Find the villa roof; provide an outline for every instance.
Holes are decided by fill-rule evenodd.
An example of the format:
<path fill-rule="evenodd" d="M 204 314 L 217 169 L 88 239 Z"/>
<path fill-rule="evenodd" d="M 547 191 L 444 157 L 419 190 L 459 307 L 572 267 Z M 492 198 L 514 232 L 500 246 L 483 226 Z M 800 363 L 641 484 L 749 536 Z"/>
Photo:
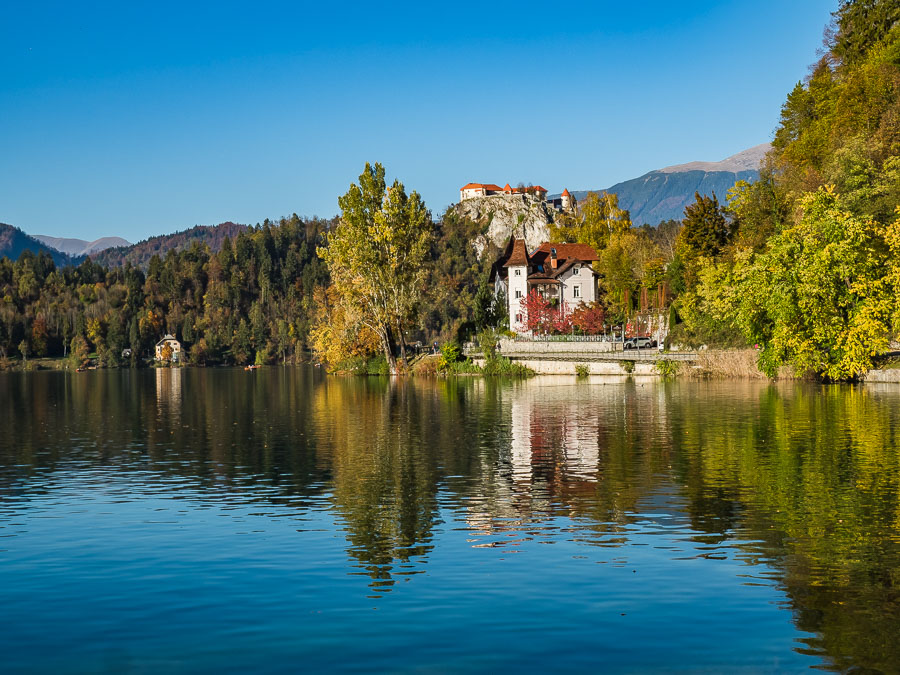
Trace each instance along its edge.
<path fill-rule="evenodd" d="M 167 334 L 156 343 L 158 345 L 171 340 L 172 341 L 176 341 L 177 343 L 177 340 L 175 336 L 171 334 Z"/>
<path fill-rule="evenodd" d="M 499 186 L 494 184 L 468 183 L 461 188 L 461 190 L 472 189 L 477 189 L 482 188 L 488 190 L 497 191 L 501 191 L 504 189 Z"/>
<path fill-rule="evenodd" d="M 519 266 L 528 266 L 530 261 L 524 239 L 513 239 L 511 250 L 507 247 L 509 253 L 506 260 L 503 264 L 502 267 Z"/>
<path fill-rule="evenodd" d="M 538 264 L 542 264 L 544 260 L 550 257 L 551 249 L 556 249 L 558 259 L 563 260 L 569 258 L 584 262 L 590 262 L 597 261 L 599 258 L 595 250 L 589 244 L 580 244 L 560 243 L 544 242 L 532 255 L 533 261 Z"/>

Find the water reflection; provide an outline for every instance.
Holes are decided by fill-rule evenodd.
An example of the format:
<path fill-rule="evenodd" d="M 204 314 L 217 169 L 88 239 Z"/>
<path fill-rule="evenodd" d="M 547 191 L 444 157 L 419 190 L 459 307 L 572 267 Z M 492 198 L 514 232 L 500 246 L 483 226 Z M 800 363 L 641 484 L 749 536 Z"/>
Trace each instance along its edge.
<path fill-rule="evenodd" d="M 155 370 L 157 407 L 160 414 L 171 414 L 177 421 L 180 417 L 182 405 L 182 368 L 159 368 Z"/>
<path fill-rule="evenodd" d="M 522 384 L 476 379 L 421 381 L 325 377 L 311 369 L 272 369 L 250 374 L 235 370 L 180 370 L 0 374 L 0 548 L 9 551 L 59 505 L 88 508 L 94 494 L 135 505 L 162 498 L 183 504 L 182 513 L 214 509 L 238 522 L 261 515 L 273 522 L 290 521 L 297 541 L 309 544 L 322 529 L 338 536 L 348 567 L 331 562 L 332 575 L 362 576 L 369 598 L 391 598 L 402 580 L 405 589 L 430 588 L 419 575 L 450 577 L 444 559 L 492 565 L 511 557 L 556 565 L 561 558 L 540 544 L 555 544 L 569 560 L 634 567 L 652 549 L 667 565 L 645 580 L 652 589 L 686 565 L 700 564 L 696 583 L 730 560 L 743 568 L 726 593 L 760 587 L 781 589 L 805 652 L 840 670 L 855 667 L 889 670 L 900 662 L 895 636 L 900 633 L 900 396 L 894 387 L 825 387 L 755 383 L 661 383 L 595 378 L 578 384 L 565 378 L 539 378 Z M 538 569 L 522 583 L 530 594 L 542 578 Z"/>

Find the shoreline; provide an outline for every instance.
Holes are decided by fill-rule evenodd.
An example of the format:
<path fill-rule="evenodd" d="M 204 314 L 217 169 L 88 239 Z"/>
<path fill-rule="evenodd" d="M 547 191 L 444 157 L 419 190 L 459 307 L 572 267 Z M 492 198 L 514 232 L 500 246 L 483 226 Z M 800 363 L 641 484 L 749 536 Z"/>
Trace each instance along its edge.
<path fill-rule="evenodd" d="M 652 360 L 599 359 L 594 356 L 579 359 L 570 354 L 562 355 L 532 355 L 526 358 L 519 356 L 508 357 L 514 363 L 531 371 L 528 375 L 488 374 L 477 372 L 439 372 L 432 367 L 423 367 L 423 362 L 433 360 L 427 357 L 413 360 L 405 377 L 447 378 L 452 377 L 506 377 L 512 379 L 526 379 L 537 376 L 573 377 L 582 378 L 591 376 L 608 377 L 636 376 L 640 377 L 724 380 L 731 379 L 751 379 L 779 381 L 807 379 L 786 369 L 775 378 L 769 378 L 756 367 L 756 350 L 742 350 L 705 350 L 696 354 L 694 359 L 677 361 L 665 358 L 666 352 L 659 353 L 660 358 Z M 0 372 L 84 372 L 96 370 L 117 370 L 132 369 L 130 365 L 108 367 L 94 366 L 78 371 L 67 357 L 29 359 L 26 363 L 8 358 L 0 367 Z M 900 383 L 900 367 L 873 368 L 856 381 L 860 383 Z M 194 364 L 165 365 L 138 365 L 134 369 L 149 370 L 208 368 L 244 368 L 244 366 L 232 364 L 198 365 Z M 470 363 L 480 369 L 486 361 L 483 356 L 471 356 Z M 307 365 L 314 368 L 312 363 L 270 364 L 266 367 Z M 360 373 L 329 373 L 344 376 L 385 376 Z"/>

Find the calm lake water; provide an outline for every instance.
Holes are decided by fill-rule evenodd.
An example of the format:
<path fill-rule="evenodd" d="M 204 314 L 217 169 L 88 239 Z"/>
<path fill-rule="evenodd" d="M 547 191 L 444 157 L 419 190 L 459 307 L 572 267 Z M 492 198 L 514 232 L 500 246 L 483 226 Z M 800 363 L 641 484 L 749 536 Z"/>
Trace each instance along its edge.
<path fill-rule="evenodd" d="M 328 377 L 311 368 L 271 368 L 252 373 L 232 369 L 0 373 L 0 669 L 6 672 L 353 671 L 604 671 L 794 672 L 814 668 L 897 671 L 900 666 L 900 386 L 847 387 L 765 383 L 543 378 L 520 382 L 467 379 L 439 381 Z"/>

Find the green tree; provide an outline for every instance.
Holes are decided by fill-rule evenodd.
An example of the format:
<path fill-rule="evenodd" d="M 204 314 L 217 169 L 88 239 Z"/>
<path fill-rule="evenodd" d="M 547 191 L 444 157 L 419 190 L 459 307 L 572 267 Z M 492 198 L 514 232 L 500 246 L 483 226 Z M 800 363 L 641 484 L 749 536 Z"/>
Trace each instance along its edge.
<path fill-rule="evenodd" d="M 723 208 L 721 207 L 715 194 L 709 196 L 701 195 L 697 191 L 694 202 L 685 208 L 682 228 L 678 236 L 677 251 L 684 265 L 684 278 L 690 289 L 696 282 L 696 263 L 700 257 L 715 257 L 720 254 L 730 239 L 731 229 Z"/>
<path fill-rule="evenodd" d="M 632 226 L 629 212 L 619 207 L 617 194 L 604 192 L 590 192 L 579 206 L 581 221 L 573 226 L 552 226 L 550 236 L 553 241 L 564 242 L 573 242 L 589 244 L 599 252 L 606 247 L 611 237 L 628 231 Z"/>
<path fill-rule="evenodd" d="M 753 342 L 761 343 L 760 368 L 773 376 L 782 365 L 789 364 L 798 372 L 814 372 L 829 380 L 845 380 L 857 377 L 872 367 L 872 358 L 887 349 L 890 332 L 892 311 L 898 290 L 891 282 L 891 266 L 897 263 L 888 243 L 888 231 L 871 219 L 857 216 L 847 209 L 841 196 L 832 189 L 823 188 L 801 200 L 803 215 L 798 224 L 773 237 L 764 253 L 758 255 L 741 281 L 737 319 Z"/>
<path fill-rule="evenodd" d="M 399 340 L 402 350 L 404 328 L 412 318 L 423 288 L 432 226 L 424 203 L 416 192 L 407 195 L 403 185 L 396 180 L 390 188 L 386 187 L 384 167 L 376 163 L 374 167 L 367 164 L 359 179 L 339 201 L 342 213 L 340 224 L 327 236 L 327 246 L 318 248 L 318 253 L 326 262 L 340 302 L 344 303 L 379 337 L 391 374 L 399 372 L 394 351 Z"/>

